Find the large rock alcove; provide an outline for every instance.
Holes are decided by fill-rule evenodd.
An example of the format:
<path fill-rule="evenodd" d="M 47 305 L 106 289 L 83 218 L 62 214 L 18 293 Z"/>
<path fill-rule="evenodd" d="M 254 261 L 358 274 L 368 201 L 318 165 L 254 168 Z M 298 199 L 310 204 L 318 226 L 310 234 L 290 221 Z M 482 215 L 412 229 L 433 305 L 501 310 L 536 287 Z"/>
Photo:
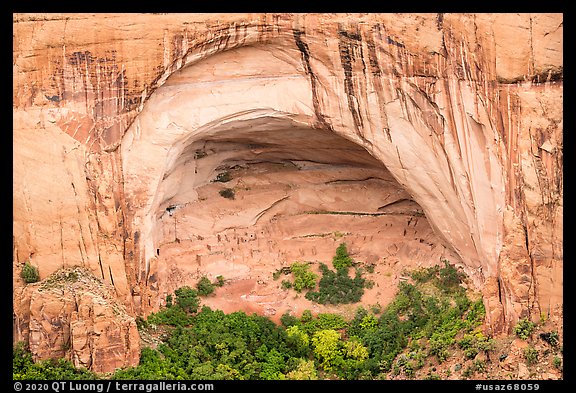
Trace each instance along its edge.
<path fill-rule="evenodd" d="M 378 266 L 376 288 L 364 299 L 386 304 L 403 269 L 436 264 L 445 258 L 460 265 L 460 259 L 431 228 L 421 208 L 378 159 L 369 154 L 361 140 L 355 143 L 318 123 L 314 113 L 313 95 L 297 49 L 287 50 L 257 46 L 226 51 L 175 73 L 152 96 L 141 114 L 126 134 L 122 149 L 126 198 L 136 210 L 134 219 L 143 252 L 142 279 L 148 290 L 143 300 L 145 310 L 156 310 L 166 296 L 182 285 L 193 286 L 204 274 L 212 280 L 221 275 L 227 279 L 226 293 L 205 301 L 227 310 L 242 309 L 279 316 L 286 311 L 300 312 L 304 308 L 319 308 L 309 302 L 292 300 L 271 277 L 273 272 L 296 261 L 329 263 L 339 243 L 345 242 L 359 261 Z M 219 194 L 225 190 L 231 193 L 227 199 Z"/>
<path fill-rule="evenodd" d="M 195 282 L 200 275 L 222 275 L 230 281 L 221 289 L 230 301 L 213 304 L 227 309 L 253 309 L 276 317 L 288 307 L 296 311 L 305 305 L 277 297 L 277 283 L 271 280 L 270 271 L 295 260 L 328 261 L 339 243 L 346 242 L 357 261 L 375 264 L 380 286 L 366 293 L 366 303 L 387 297 L 385 288 L 393 288 L 404 266 L 434 264 L 445 258 L 462 267 L 482 292 L 487 311 L 486 326 L 494 333 L 507 333 L 520 317 L 562 316 L 563 112 L 562 14 L 439 14 L 14 14 L 13 161 L 13 229 L 14 341 L 31 341 L 66 333 L 68 316 L 50 314 L 54 306 L 32 307 L 36 286 L 25 285 L 19 274 L 26 261 L 37 267 L 42 281 L 61 269 L 82 266 L 111 288 L 128 313 L 121 328 L 133 331 L 134 318 L 155 310 L 174 287 Z M 134 364 L 138 344 L 118 342 L 110 357 L 129 359 L 109 364 Z M 82 364 L 94 364 L 83 347 Z M 234 199 L 219 195 L 226 189 L 233 189 Z"/>

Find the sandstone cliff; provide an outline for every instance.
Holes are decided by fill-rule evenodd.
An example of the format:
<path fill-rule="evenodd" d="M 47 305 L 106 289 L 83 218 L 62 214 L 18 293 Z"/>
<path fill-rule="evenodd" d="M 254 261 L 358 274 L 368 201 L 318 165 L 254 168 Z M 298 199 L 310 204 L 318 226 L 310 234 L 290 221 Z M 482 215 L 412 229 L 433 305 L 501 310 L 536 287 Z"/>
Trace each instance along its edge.
<path fill-rule="evenodd" d="M 214 256 L 227 230 L 250 228 L 263 213 L 263 225 L 275 215 L 264 215 L 272 207 L 282 215 L 305 213 L 307 208 L 374 214 L 391 202 L 404 200 L 400 214 L 418 211 L 434 234 L 425 236 L 435 251 L 418 254 L 419 264 L 450 254 L 484 291 L 488 325 L 494 333 L 507 331 L 519 317 L 562 313 L 563 118 L 563 18 L 558 14 L 15 14 L 13 43 L 14 187 L 14 284 L 15 325 L 26 326 L 32 313 L 24 302 L 20 270 L 26 260 L 37 266 L 43 279 L 62 267 L 82 265 L 114 287 L 117 297 L 133 315 L 157 309 L 164 295 L 179 283 L 213 271 L 225 261 Z M 234 205 L 225 206 L 202 221 L 203 197 L 223 169 L 260 162 L 308 168 L 311 163 L 332 166 L 321 178 L 336 181 L 389 179 L 392 188 L 405 194 L 394 200 L 378 186 L 368 185 L 366 195 L 380 195 L 380 199 L 361 204 L 370 198 L 351 190 L 352 208 L 334 199 L 342 190 L 318 205 L 319 194 L 305 194 L 305 186 L 296 186 L 298 194 L 276 185 L 239 219 Z M 372 248 L 359 231 L 347 238 L 365 251 L 364 260 L 389 256 L 401 264 L 410 259 L 410 252 Z M 389 226 L 372 222 L 379 239 L 402 246 L 408 221 L 396 221 Z M 282 264 L 297 256 L 283 254 L 290 243 L 277 242 L 268 249 Z M 259 259 L 236 238 L 242 266 Z M 287 228 L 267 225 L 272 234 L 293 232 L 303 221 L 292 220 Z M 189 257 L 183 262 L 165 257 L 164 246 Z M 315 231 L 300 234 L 304 237 L 326 231 L 327 222 L 317 221 Z M 357 168 L 336 177 L 326 178 L 337 167 Z M 298 242 L 302 257 L 313 255 L 312 246 Z M 191 234 L 181 243 L 176 233 L 178 225 Z M 212 270 L 200 264 L 210 254 Z M 371 176 L 351 176 L 359 168 Z M 20 328 L 14 340 L 26 339 Z M 269 185 L 275 175 L 259 179 Z M 37 348 L 37 357 L 51 355 Z M 414 230 L 411 241 L 420 238 Z"/>
<path fill-rule="evenodd" d="M 96 372 L 112 372 L 118 368 L 138 365 L 140 352 L 139 337 L 134 317 L 128 315 L 123 305 L 118 303 L 114 289 L 94 276 L 84 267 L 71 267 L 59 270 L 40 283 L 30 284 L 22 290 L 19 304 L 15 304 L 15 308 L 20 310 L 24 316 L 15 327 L 18 336 L 26 338 L 34 359 L 59 358 L 69 358 L 75 366 L 88 368 Z"/>

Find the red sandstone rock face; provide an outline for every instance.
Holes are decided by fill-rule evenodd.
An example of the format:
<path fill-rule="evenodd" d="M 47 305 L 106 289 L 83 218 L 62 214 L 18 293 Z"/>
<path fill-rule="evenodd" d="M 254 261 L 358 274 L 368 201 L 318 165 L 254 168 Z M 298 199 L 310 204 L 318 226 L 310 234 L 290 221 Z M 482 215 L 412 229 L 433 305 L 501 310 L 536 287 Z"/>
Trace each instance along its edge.
<path fill-rule="evenodd" d="M 58 271 L 40 283 L 31 284 L 15 295 L 19 303 L 15 304 L 16 316 L 19 322 L 16 339 L 27 341 L 35 360 L 64 357 L 71 360 L 75 366 L 88 368 L 99 373 L 113 372 L 117 369 L 137 365 L 139 360 L 139 337 L 134 317 L 128 315 L 123 305 L 118 303 L 113 288 L 96 278 L 85 268 L 73 267 Z"/>
<path fill-rule="evenodd" d="M 489 326 L 496 332 L 506 331 L 520 316 L 562 312 L 563 124 L 562 120 L 563 20 L 561 14 L 202 14 L 151 15 L 14 14 L 14 226 L 14 287 L 21 292 L 20 268 L 27 259 L 39 268 L 42 279 L 63 266 L 83 265 L 114 287 L 118 298 L 132 314 L 152 311 L 177 281 L 150 282 L 175 261 L 159 264 L 171 235 L 162 215 L 170 205 L 197 204 L 221 165 L 257 160 L 291 162 L 321 159 L 328 165 L 364 166 L 367 153 L 419 207 L 436 236 L 433 243 L 448 250 L 484 292 Z M 289 135 L 321 130 L 350 141 L 356 147 L 349 152 L 319 148 L 334 145 L 321 137 L 306 145 L 306 139 Z M 196 211 L 181 211 L 175 217 L 198 226 Z M 200 255 L 201 241 L 173 251 Z M 25 326 L 19 298 L 15 295 L 16 326 Z M 224 207 L 222 225 L 235 222 Z M 196 155 L 212 143 L 217 146 L 204 157 Z M 378 249 L 357 242 L 358 248 L 375 253 Z M 55 355 L 38 348 L 35 355 L 43 357 Z M 348 201 L 358 206 L 362 199 L 348 196 Z M 275 262 L 289 264 L 291 256 Z M 275 137 L 276 147 L 265 143 Z M 218 230 L 207 234 L 217 239 Z M 302 180 L 294 180 L 296 190 Z"/>

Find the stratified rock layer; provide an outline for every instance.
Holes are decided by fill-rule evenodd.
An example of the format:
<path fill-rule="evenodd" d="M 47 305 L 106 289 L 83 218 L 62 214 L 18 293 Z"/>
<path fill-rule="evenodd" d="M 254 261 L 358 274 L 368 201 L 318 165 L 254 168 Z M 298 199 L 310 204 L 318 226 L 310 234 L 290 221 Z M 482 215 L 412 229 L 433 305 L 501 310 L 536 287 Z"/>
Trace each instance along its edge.
<path fill-rule="evenodd" d="M 21 313 L 21 320 L 18 329 L 21 336 L 28 337 L 29 348 L 36 360 L 51 358 L 66 358 L 71 360 L 75 366 L 88 368 L 99 373 L 113 372 L 117 369 L 137 365 L 139 361 L 140 350 L 138 333 L 134 317 L 127 314 L 124 306 L 118 303 L 113 288 L 92 275 L 86 268 L 73 267 L 60 270 L 38 283 L 28 285 L 21 295 L 20 304 L 16 305 Z"/>
<path fill-rule="evenodd" d="M 159 305 L 151 281 L 158 255 L 170 233 L 161 218 L 170 206 L 198 203 L 198 192 L 212 180 L 223 165 L 264 162 L 320 161 L 333 166 L 342 164 L 326 146 L 328 138 L 307 146 L 303 132 L 326 132 L 351 142 L 387 171 L 422 212 L 440 244 L 447 246 L 484 294 L 488 325 L 494 333 L 507 331 L 520 317 L 562 312 L 563 118 L 563 16 L 559 14 L 212 14 L 15 14 L 13 43 L 14 155 L 14 250 L 15 324 L 19 326 L 26 320 L 19 298 L 23 284 L 18 275 L 26 260 L 37 266 L 43 279 L 63 266 L 81 265 L 114 286 L 118 298 L 132 314 L 149 312 Z M 353 167 L 368 162 L 356 151 L 336 155 Z M 243 154 L 227 153 L 226 146 L 237 146 Z M 271 138 L 284 147 L 269 151 Z M 216 156 L 202 148 L 215 145 Z M 194 211 L 180 217 L 193 221 Z M 300 135 L 290 144 L 291 132 Z M 211 165 L 198 166 L 202 159 Z M 17 333 L 15 340 L 27 338 Z"/>

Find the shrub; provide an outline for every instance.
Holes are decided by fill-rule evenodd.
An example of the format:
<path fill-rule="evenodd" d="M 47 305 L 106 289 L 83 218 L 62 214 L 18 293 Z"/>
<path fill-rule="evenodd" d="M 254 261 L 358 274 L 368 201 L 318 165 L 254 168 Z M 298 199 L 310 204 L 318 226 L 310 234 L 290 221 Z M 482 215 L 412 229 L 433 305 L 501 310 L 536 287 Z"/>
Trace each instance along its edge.
<path fill-rule="evenodd" d="M 313 289 L 316 285 L 316 281 L 318 277 L 315 273 L 311 271 L 308 263 L 302 263 L 294 262 L 290 268 L 292 273 L 294 277 L 294 281 L 293 286 L 296 291 L 300 292 L 305 289 Z"/>
<path fill-rule="evenodd" d="M 427 282 L 436 277 L 437 272 L 438 274 L 439 266 L 435 266 L 433 267 L 425 268 L 421 268 L 413 271 L 409 274 L 415 281 L 419 283 L 423 283 Z"/>
<path fill-rule="evenodd" d="M 283 280 L 281 283 L 281 287 L 284 289 L 288 289 L 292 288 L 292 284 L 291 282 L 287 280 Z"/>
<path fill-rule="evenodd" d="M 228 199 L 235 199 L 235 193 L 233 189 L 229 188 L 226 188 L 219 191 L 220 196 L 221 196 Z"/>
<path fill-rule="evenodd" d="M 523 355 L 526 360 L 528 365 L 531 365 L 537 362 L 538 358 L 538 350 L 533 347 L 534 346 L 529 346 L 524 349 Z"/>
<path fill-rule="evenodd" d="M 448 291 L 453 290 L 458 287 L 460 283 L 462 278 L 462 274 L 458 272 L 458 270 L 446 260 L 443 260 L 445 266 L 439 269 L 439 280 L 440 286 L 443 290 Z"/>
<path fill-rule="evenodd" d="M 560 371 L 562 371 L 562 359 L 560 357 L 556 356 L 555 356 L 553 360 L 553 366 Z"/>
<path fill-rule="evenodd" d="M 225 281 L 224 277 L 221 275 L 219 275 L 216 277 L 217 281 L 216 285 L 220 287 L 222 287 L 224 285 Z"/>
<path fill-rule="evenodd" d="M 232 178 L 229 171 L 224 171 L 226 172 L 219 173 L 214 181 L 215 182 L 220 182 L 224 183 L 229 181 L 233 179 Z"/>
<path fill-rule="evenodd" d="M 198 298 L 198 293 L 193 289 L 187 286 L 179 288 L 175 290 L 176 300 L 176 304 L 185 311 L 189 313 L 193 313 L 197 312 L 200 302 Z"/>
<path fill-rule="evenodd" d="M 338 247 L 336 251 L 336 255 L 334 256 L 332 261 L 334 268 L 338 270 L 343 269 L 349 267 L 353 264 L 353 260 L 349 257 L 347 249 L 345 243 L 341 243 Z"/>
<path fill-rule="evenodd" d="M 211 282 L 206 276 L 202 276 L 200 280 L 198 282 L 196 286 L 199 295 L 202 296 L 207 296 L 213 293 L 215 289 L 215 286 Z"/>
<path fill-rule="evenodd" d="M 21 272 L 21 276 L 26 283 L 34 283 L 39 281 L 39 274 L 38 270 L 35 266 L 31 265 L 29 261 L 26 261 L 23 267 Z"/>
<path fill-rule="evenodd" d="M 527 318 L 525 318 L 518 321 L 514 328 L 514 331 L 515 335 L 524 340 L 527 340 L 535 329 L 535 324 Z"/>
<path fill-rule="evenodd" d="M 321 264 L 321 270 L 323 275 L 319 282 L 319 292 L 309 292 L 305 295 L 307 299 L 321 304 L 347 304 L 359 302 L 364 292 L 364 288 L 366 280 L 363 278 L 358 270 L 354 279 L 350 278 L 346 269 L 340 269 L 335 272 L 330 270 L 325 264 Z"/>
<path fill-rule="evenodd" d="M 280 321 L 283 327 L 289 327 L 297 324 L 298 322 L 298 318 L 292 315 L 291 315 L 289 311 L 287 311 L 281 316 Z"/>
<path fill-rule="evenodd" d="M 558 333 L 557 331 L 554 331 L 550 332 L 540 333 L 540 338 L 549 344 L 553 347 L 557 346 L 559 342 L 559 338 Z"/>

